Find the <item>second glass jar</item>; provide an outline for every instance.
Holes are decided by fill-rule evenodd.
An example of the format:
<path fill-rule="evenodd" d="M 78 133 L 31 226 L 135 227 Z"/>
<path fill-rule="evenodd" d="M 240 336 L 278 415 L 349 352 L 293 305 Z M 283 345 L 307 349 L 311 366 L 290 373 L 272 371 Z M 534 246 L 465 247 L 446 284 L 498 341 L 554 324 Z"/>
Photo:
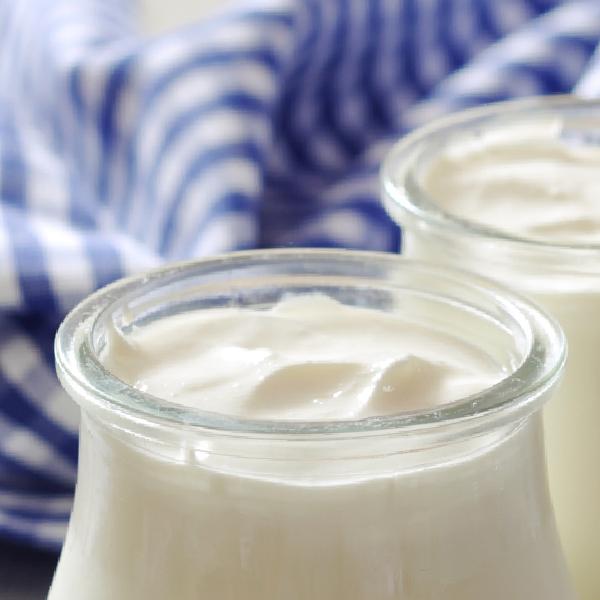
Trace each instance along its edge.
<path fill-rule="evenodd" d="M 569 600 L 573 598 L 547 492 L 540 410 L 560 377 L 566 349 L 560 329 L 538 309 L 491 282 L 387 255 L 329 251 L 250 252 L 178 266 L 115 284 L 84 302 L 66 320 L 57 337 L 57 363 L 62 382 L 82 410 L 80 465 L 74 511 L 49 600 L 195 600 L 206 597 L 215 600 L 425 600 Z M 219 307 L 268 308 L 285 296 L 321 293 L 345 304 L 400 314 L 414 323 L 434 323 L 450 335 L 470 340 L 506 368 L 507 376 L 497 384 L 471 396 L 433 408 L 354 420 L 307 422 L 245 419 L 170 404 L 124 383 L 105 370 L 98 358 L 112 326 L 124 335 L 166 316 Z"/>
<path fill-rule="evenodd" d="M 403 229 L 402 252 L 407 256 L 467 270 L 494 278 L 538 301 L 560 321 L 568 339 L 569 357 L 565 378 L 557 398 L 545 410 L 546 443 L 551 491 L 563 544 L 579 593 L 584 600 L 595 600 L 600 597 L 600 509 L 600 472 L 597 463 L 600 452 L 600 437 L 597 430 L 600 419 L 600 369 L 597 364 L 600 345 L 600 245 L 587 241 L 577 244 L 535 239 L 510 231 L 510 214 L 506 215 L 502 230 L 476 222 L 476 214 L 472 219 L 449 212 L 447 199 L 430 197 L 425 180 L 429 165 L 445 154 L 455 156 L 465 148 L 478 150 L 486 138 L 506 140 L 526 159 L 528 136 L 533 131 L 542 131 L 550 143 L 569 143 L 579 151 L 596 152 L 600 131 L 600 102 L 580 100 L 569 96 L 508 102 L 462 112 L 432 123 L 401 140 L 389 154 L 382 171 L 383 198 L 390 213 Z M 534 186 L 522 203 L 537 202 Z M 538 161 L 546 159 L 544 146 L 537 143 Z M 536 160 L 532 155 L 530 163 L 513 161 L 520 169 Z M 563 181 L 560 191 L 568 190 L 570 181 Z M 572 195 L 581 192 L 571 184 Z M 493 165 L 488 165 L 489 173 L 493 173 Z"/>

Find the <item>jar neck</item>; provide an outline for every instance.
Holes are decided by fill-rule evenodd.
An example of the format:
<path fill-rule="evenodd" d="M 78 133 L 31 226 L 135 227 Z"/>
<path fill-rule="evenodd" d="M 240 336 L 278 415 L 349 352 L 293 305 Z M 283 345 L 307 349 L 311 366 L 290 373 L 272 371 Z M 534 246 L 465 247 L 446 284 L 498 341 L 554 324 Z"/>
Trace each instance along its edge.
<path fill-rule="evenodd" d="M 599 291 L 600 287 L 600 254 L 593 250 L 567 251 L 560 247 L 544 246 L 530 246 L 491 236 L 474 235 L 466 229 L 462 231 L 430 224 L 402 210 L 403 234 L 401 251 L 408 256 L 418 256 L 423 260 L 450 265 L 460 264 L 463 269 L 488 276 L 492 271 L 495 279 L 519 290 L 539 293 Z"/>
<path fill-rule="evenodd" d="M 388 154 L 381 171 L 383 201 L 392 218 L 410 235 L 425 238 L 435 247 L 436 262 L 444 261 L 469 267 L 484 264 L 472 271 L 490 273 L 490 265 L 495 279 L 506 281 L 504 277 L 496 277 L 497 270 L 506 270 L 542 285 L 552 276 L 558 284 L 581 288 L 600 285 L 600 243 L 577 243 L 577 235 L 571 243 L 560 240 L 538 239 L 514 229 L 509 216 L 504 228 L 490 218 L 479 222 L 473 208 L 461 207 L 461 191 L 455 190 L 455 198 L 446 177 L 440 176 L 439 180 L 445 184 L 433 189 L 428 181 L 432 168 L 443 156 L 468 156 L 465 163 L 452 163 L 452 171 L 464 173 L 464 166 L 477 161 L 481 149 L 506 141 L 524 146 L 531 141 L 539 145 L 575 141 L 583 147 L 597 148 L 599 103 L 570 96 L 532 98 L 498 103 L 455 113 L 414 131 L 400 140 Z M 516 192 L 514 211 L 519 211 L 518 197 L 527 202 L 527 196 Z M 488 200 L 494 204 L 494 199 L 481 197 L 480 201 Z M 573 193 L 577 193 L 577 185 L 573 185 Z M 512 179 L 507 172 L 507 183 Z"/>
<path fill-rule="evenodd" d="M 473 460 L 484 454 L 497 451 L 500 447 L 510 447 L 524 437 L 534 436 L 540 409 L 526 416 L 475 431 L 468 431 L 458 424 L 442 432 L 414 431 L 409 434 L 404 431 L 383 432 L 377 435 L 283 436 L 237 436 L 227 432 L 189 430 L 183 427 L 179 430 L 150 429 L 146 426 L 123 428 L 91 411 L 84 411 L 82 431 L 96 444 L 111 456 L 141 457 L 162 464 L 189 466 L 243 474 L 252 477 L 291 477 L 296 483 L 314 481 L 316 476 L 327 482 L 346 478 L 349 464 L 354 475 L 360 479 L 420 470 Z"/>

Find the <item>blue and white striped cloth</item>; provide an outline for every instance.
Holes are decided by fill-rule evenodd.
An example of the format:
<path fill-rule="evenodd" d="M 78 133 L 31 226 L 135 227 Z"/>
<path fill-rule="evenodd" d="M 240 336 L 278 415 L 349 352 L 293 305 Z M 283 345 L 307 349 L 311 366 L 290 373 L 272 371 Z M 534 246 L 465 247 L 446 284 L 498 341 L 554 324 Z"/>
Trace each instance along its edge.
<path fill-rule="evenodd" d="M 51 548 L 59 548 L 69 515 L 77 455 L 77 411 L 60 389 L 53 372 L 52 336 L 63 315 L 77 300 L 115 278 L 170 260 L 244 248 L 292 245 L 337 246 L 395 251 L 400 233 L 387 217 L 378 200 L 377 165 L 392 139 L 436 115 L 473 104 L 526 95 L 571 92 L 594 96 L 600 89 L 600 1 L 531 0 L 269 0 L 240 3 L 208 20 L 149 40 L 136 30 L 135 7 L 124 0 L 0 0 L 0 535 Z"/>

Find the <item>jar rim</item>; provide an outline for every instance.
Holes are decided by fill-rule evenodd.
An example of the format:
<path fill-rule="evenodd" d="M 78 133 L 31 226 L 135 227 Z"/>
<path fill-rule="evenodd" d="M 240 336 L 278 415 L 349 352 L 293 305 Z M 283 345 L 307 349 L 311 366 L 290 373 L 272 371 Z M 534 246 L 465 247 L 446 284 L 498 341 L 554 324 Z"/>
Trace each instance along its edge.
<path fill-rule="evenodd" d="M 294 248 L 288 249 L 243 251 L 202 259 L 171 264 L 143 274 L 119 280 L 86 298 L 67 315 L 57 333 L 55 341 L 56 368 L 62 384 L 72 397 L 80 399 L 83 408 L 95 408 L 129 422 L 173 428 L 211 430 L 236 436 L 259 436 L 271 439 L 282 436 L 305 437 L 331 437 L 339 434 L 376 435 L 393 431 L 409 433 L 454 426 L 469 427 L 472 431 L 486 429 L 492 424 L 506 423 L 535 410 L 561 375 L 566 357 L 566 340 L 558 323 L 534 304 L 499 284 L 465 271 L 444 268 L 390 254 L 366 251 Z M 210 412 L 173 403 L 142 391 L 122 381 L 104 367 L 95 350 L 92 338 L 93 328 L 102 315 L 119 305 L 124 297 L 140 296 L 162 281 L 189 276 L 200 271 L 228 270 L 246 263 L 269 265 L 287 262 L 303 265 L 317 264 L 321 261 L 336 261 L 341 264 L 387 267 L 446 281 L 485 296 L 527 329 L 528 346 L 518 367 L 495 385 L 450 403 L 432 408 L 356 419 L 310 421 L 253 419 Z"/>
<path fill-rule="evenodd" d="M 438 233 L 456 235 L 493 241 L 521 251 L 530 251 L 548 253 L 560 253 L 561 258 L 577 261 L 588 259 L 597 261 L 600 257 L 600 243 L 567 243 L 518 235 L 457 216 L 445 210 L 415 181 L 413 169 L 417 166 L 419 154 L 428 142 L 437 142 L 458 132 L 494 125 L 494 121 L 501 118 L 503 123 L 510 118 L 521 119 L 527 116 L 561 116 L 564 112 L 595 109 L 600 115 L 600 100 L 581 98 L 570 95 L 540 96 L 492 103 L 479 107 L 469 108 L 435 120 L 413 131 L 396 142 L 386 156 L 380 170 L 380 177 L 384 206 L 392 218 L 398 222 L 407 216 Z"/>

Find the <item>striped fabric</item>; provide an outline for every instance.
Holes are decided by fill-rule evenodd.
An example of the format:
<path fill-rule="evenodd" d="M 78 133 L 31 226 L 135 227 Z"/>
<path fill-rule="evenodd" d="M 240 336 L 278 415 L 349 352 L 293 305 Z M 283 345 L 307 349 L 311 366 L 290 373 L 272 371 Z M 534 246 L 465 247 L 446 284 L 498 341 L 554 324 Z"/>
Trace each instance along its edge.
<path fill-rule="evenodd" d="M 116 0 L 0 0 L 0 535 L 51 548 L 60 547 L 70 507 L 77 455 L 77 412 L 57 384 L 53 371 L 52 340 L 58 322 L 76 301 L 111 280 L 165 261 L 245 248 L 296 245 L 336 246 L 395 251 L 401 234 L 386 216 L 378 200 L 377 166 L 393 138 L 439 114 L 474 104 L 524 95 L 570 92 L 593 95 L 600 89 L 600 1 L 565 2 L 546 0 L 270 0 L 239 3 L 208 20 L 149 40 L 136 29 L 135 6 Z"/>

